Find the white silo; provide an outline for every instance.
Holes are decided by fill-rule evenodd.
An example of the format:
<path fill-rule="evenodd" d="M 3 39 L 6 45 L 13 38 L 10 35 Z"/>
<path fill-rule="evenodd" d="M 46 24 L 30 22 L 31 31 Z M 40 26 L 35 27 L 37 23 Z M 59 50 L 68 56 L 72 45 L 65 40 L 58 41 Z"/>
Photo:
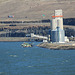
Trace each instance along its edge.
<path fill-rule="evenodd" d="M 63 29 L 63 19 L 62 10 L 61 9 L 59 10 L 55 10 L 55 18 L 58 22 L 59 20 L 59 24 L 58 27 L 60 27 L 60 29 Z"/>
<path fill-rule="evenodd" d="M 52 42 L 57 42 L 61 43 L 64 42 L 64 36 L 65 38 L 63 27 L 63 21 L 62 10 L 55 10 L 55 13 L 53 17 L 52 15 L 52 19 L 51 30 L 51 38 Z"/>
<path fill-rule="evenodd" d="M 56 30 L 52 30 L 52 37 L 51 35 L 52 39 L 52 42 L 56 42 L 63 43 L 65 42 L 65 37 L 64 39 L 65 34 L 64 36 L 64 30 L 60 29 L 60 27 L 57 27 Z"/>
<path fill-rule="evenodd" d="M 56 19 L 54 18 L 52 19 L 51 30 L 55 30 L 57 26 Z"/>

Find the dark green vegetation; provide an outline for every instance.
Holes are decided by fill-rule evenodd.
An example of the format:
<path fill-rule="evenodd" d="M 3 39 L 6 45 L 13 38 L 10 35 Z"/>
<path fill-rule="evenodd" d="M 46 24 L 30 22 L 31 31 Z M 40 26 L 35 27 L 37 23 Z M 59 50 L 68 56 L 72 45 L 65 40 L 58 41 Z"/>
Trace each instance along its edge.
<path fill-rule="evenodd" d="M 26 37 L 26 35 L 32 33 L 41 35 L 46 36 L 50 35 L 50 26 L 51 20 L 49 19 L 45 20 L 33 21 L 22 21 L 24 22 L 20 21 L 0 21 L 0 37 Z M 71 37 L 69 36 L 74 36 L 75 38 L 75 18 L 67 18 L 65 19 L 64 20 L 64 28 L 66 36 Z"/>
<path fill-rule="evenodd" d="M 65 18 L 64 20 L 63 18 L 64 25 L 70 25 L 75 26 L 75 18 Z"/>

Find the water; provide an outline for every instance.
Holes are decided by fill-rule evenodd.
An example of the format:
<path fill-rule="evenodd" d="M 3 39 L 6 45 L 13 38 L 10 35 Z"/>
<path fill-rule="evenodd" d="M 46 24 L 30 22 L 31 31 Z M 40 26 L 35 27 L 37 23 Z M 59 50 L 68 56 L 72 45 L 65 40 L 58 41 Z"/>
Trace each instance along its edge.
<path fill-rule="evenodd" d="M 34 47 L 30 48 L 25 48 L 21 47 L 21 44 L 24 42 L 0 42 L 0 75 L 75 75 L 75 50 L 51 50 L 43 48 L 40 48 L 36 46 L 36 45 L 40 43 L 41 42 L 34 42 Z"/>

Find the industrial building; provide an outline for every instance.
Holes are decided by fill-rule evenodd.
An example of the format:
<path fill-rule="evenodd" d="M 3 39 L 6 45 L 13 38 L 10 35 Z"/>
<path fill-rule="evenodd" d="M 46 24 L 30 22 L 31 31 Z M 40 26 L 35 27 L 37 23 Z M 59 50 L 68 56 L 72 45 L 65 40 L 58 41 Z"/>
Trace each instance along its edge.
<path fill-rule="evenodd" d="M 51 38 L 52 42 L 64 43 L 65 41 L 65 34 L 63 28 L 63 19 L 62 10 L 61 9 L 59 10 L 55 10 L 54 15 L 55 16 L 52 16 L 51 31 Z"/>

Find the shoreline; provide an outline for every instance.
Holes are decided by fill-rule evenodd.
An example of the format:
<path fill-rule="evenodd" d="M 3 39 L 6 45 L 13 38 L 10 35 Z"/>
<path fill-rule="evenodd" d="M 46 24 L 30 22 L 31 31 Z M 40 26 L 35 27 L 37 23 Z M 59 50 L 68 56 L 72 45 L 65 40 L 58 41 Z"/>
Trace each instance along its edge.
<path fill-rule="evenodd" d="M 42 40 L 43 39 L 34 38 L 34 41 L 33 38 L 29 37 L 0 37 L 0 42 L 22 42 L 26 41 L 27 42 L 36 41 L 41 42 Z"/>
<path fill-rule="evenodd" d="M 33 38 L 31 37 L 0 37 L 0 42 L 7 42 L 5 41 L 10 42 L 15 41 L 13 42 L 20 41 L 28 41 L 26 42 L 33 40 Z M 40 42 L 44 40 L 39 38 L 34 38 L 34 41 L 40 41 Z M 71 37 L 73 38 L 69 37 L 68 38 L 70 41 L 74 41 L 75 43 L 75 37 Z"/>
<path fill-rule="evenodd" d="M 43 43 L 43 42 L 36 46 L 39 46 L 37 47 L 47 48 L 53 50 L 75 50 L 75 39 L 72 40 L 71 38 L 72 41 L 71 41 L 67 43 Z M 0 42 L 30 42 L 34 39 L 33 38 L 29 37 L 0 37 Z M 41 39 L 35 38 L 34 41 L 41 42 L 43 40 Z"/>
<path fill-rule="evenodd" d="M 30 38 L 26 37 L 0 37 L 0 42 L 20 42 L 25 41 L 29 41 Z"/>
<path fill-rule="evenodd" d="M 42 43 L 36 46 L 39 46 L 37 47 L 47 48 L 53 50 L 75 50 L 75 40 L 74 42 L 64 43 Z"/>

